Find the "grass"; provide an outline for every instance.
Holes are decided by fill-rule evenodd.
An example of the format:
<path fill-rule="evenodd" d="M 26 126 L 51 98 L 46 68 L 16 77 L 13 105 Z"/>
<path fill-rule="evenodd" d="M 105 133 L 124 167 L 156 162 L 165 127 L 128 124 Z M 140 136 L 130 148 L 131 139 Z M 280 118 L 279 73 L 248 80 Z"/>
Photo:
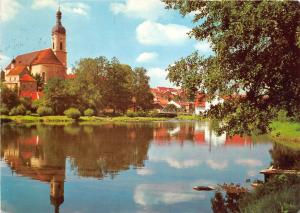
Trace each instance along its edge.
<path fill-rule="evenodd" d="M 240 208 L 241 212 L 246 213 L 253 213 L 251 212 L 259 213 L 288 212 L 297 212 L 300 207 L 300 177 L 294 176 L 290 176 L 280 175 L 273 178 L 269 181 L 256 188 L 252 191 L 244 195 L 244 196 L 240 202 Z"/>
<path fill-rule="evenodd" d="M 201 121 L 205 120 L 205 118 L 195 115 L 178 115 L 176 118 L 176 119 L 181 120 L 192 120 Z"/>
<path fill-rule="evenodd" d="M 270 135 L 272 139 L 276 142 L 294 149 L 300 150 L 300 123 L 298 122 L 278 121 L 274 121 L 273 123 L 272 121 L 271 127 L 272 129 Z"/>
<path fill-rule="evenodd" d="M 16 116 L 9 116 L 1 115 L 0 117 L 1 121 L 6 122 L 12 121 L 18 123 L 34 123 L 55 124 L 67 124 L 75 122 L 76 121 L 66 116 L 45 116 L 41 117 L 36 115 Z M 126 116 L 112 117 L 82 116 L 81 116 L 78 122 L 81 124 L 95 124 L 109 122 L 136 122 L 157 121 L 161 121 L 168 120 L 168 118 L 163 118 L 141 117 L 128 117 Z"/>

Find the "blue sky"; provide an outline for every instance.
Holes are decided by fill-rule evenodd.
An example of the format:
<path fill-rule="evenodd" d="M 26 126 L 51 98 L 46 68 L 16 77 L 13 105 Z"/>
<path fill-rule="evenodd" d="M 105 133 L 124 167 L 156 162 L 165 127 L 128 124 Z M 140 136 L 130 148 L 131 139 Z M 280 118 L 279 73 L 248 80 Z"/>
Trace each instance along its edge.
<path fill-rule="evenodd" d="M 211 52 L 208 41 L 197 42 L 193 39 L 190 39 L 186 33 L 193 27 L 192 18 L 192 14 L 183 18 L 177 11 L 169 10 L 164 9 L 164 4 L 159 0 L 86 0 L 79 1 L 61 0 L 62 22 L 67 31 L 67 39 L 68 65 L 70 69 L 81 58 L 103 56 L 110 58 L 115 56 L 123 63 L 128 64 L 134 67 L 142 66 L 146 68 L 151 79 L 150 83 L 152 87 L 158 86 L 169 86 L 173 85 L 166 79 L 166 68 L 177 60 L 190 54 L 197 49 L 201 54 L 206 55 Z M 4 67 L 11 60 L 13 56 L 32 51 L 51 47 L 51 29 L 55 23 L 55 14 L 58 7 L 58 0 L 1 0 L 0 23 L 0 67 Z"/>

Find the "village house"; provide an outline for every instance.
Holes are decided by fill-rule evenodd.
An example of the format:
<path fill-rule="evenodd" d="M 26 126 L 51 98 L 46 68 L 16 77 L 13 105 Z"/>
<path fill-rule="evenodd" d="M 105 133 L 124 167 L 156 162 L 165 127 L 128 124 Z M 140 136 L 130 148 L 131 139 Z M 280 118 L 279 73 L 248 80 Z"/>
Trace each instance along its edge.
<path fill-rule="evenodd" d="M 42 77 L 43 83 L 47 83 L 48 80 L 54 77 L 63 78 L 68 78 L 67 72 L 67 62 L 66 39 L 66 30 L 63 26 L 61 22 L 62 14 L 59 8 L 56 14 L 56 25 L 52 29 L 52 44 L 51 48 L 44 49 L 23 54 L 16 56 L 11 62 L 4 70 L 5 74 L 5 80 L 4 84 L 6 84 L 8 88 L 16 89 L 21 97 L 29 97 L 33 99 L 39 98 L 40 95 L 37 87 L 37 83 L 33 76 L 39 75 Z"/>
<path fill-rule="evenodd" d="M 193 113 L 194 111 L 194 103 L 189 101 L 188 100 L 185 93 L 184 94 L 184 90 L 180 89 L 173 88 L 167 87 L 159 87 L 155 88 L 151 88 L 151 93 L 153 94 L 154 98 L 154 108 L 162 112 L 164 108 L 171 104 L 175 106 L 180 111 L 189 113 Z"/>

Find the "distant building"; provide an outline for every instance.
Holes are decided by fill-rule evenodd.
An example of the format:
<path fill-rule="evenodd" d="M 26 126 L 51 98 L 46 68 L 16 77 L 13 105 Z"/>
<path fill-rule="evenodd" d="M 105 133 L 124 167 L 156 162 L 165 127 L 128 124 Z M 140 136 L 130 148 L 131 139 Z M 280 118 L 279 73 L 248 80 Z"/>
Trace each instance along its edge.
<path fill-rule="evenodd" d="M 32 95 L 38 92 L 37 83 L 33 77 L 38 73 L 42 78 L 44 83 L 47 83 L 48 80 L 54 77 L 63 78 L 68 78 L 67 73 L 67 62 L 66 39 L 66 31 L 61 22 L 62 13 L 59 8 L 56 15 L 56 25 L 52 29 L 52 47 L 45 49 L 23 54 L 16 56 L 11 62 L 4 70 L 5 74 L 5 83 L 9 88 L 13 89 L 17 89 L 20 96 L 34 97 L 38 97 L 38 95 Z"/>
<path fill-rule="evenodd" d="M 154 108 L 160 111 L 164 109 L 167 105 L 171 104 L 175 105 L 178 110 L 185 112 L 192 113 L 194 110 L 194 103 L 187 100 L 187 98 L 185 92 L 181 89 L 172 88 L 168 87 L 159 87 L 155 88 L 151 88 L 151 93 L 153 94 L 154 98 Z"/>

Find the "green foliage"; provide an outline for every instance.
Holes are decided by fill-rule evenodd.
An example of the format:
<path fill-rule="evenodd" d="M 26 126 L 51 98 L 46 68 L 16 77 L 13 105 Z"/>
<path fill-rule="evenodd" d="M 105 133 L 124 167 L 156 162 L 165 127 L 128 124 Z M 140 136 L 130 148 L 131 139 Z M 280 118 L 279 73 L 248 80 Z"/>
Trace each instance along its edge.
<path fill-rule="evenodd" d="M 10 89 L 5 85 L 1 83 L 0 86 L 0 102 L 1 104 L 5 104 L 8 109 L 10 109 L 18 105 L 19 103 L 19 101 L 17 91 L 16 89 Z"/>
<path fill-rule="evenodd" d="M 53 114 L 53 110 L 49 107 L 44 106 L 40 106 L 39 108 L 38 106 L 37 113 L 39 116 L 46 116 L 51 115 Z"/>
<path fill-rule="evenodd" d="M 0 111 L 0 115 L 8 115 L 9 114 L 9 110 L 5 104 L 1 104 Z"/>
<path fill-rule="evenodd" d="M 132 89 L 131 87 L 133 97 L 135 101 L 134 104 L 135 109 L 144 111 L 153 108 L 153 95 L 150 90 L 150 87 L 149 82 L 150 78 L 146 75 L 147 70 L 141 67 L 139 68 L 135 68 L 133 72 L 133 76 Z"/>
<path fill-rule="evenodd" d="M 26 110 L 26 115 L 31 115 L 31 111 L 30 110 Z"/>
<path fill-rule="evenodd" d="M 51 78 L 47 83 L 44 90 L 44 95 L 45 105 L 48 106 L 53 109 L 54 113 L 57 114 L 61 114 L 68 108 L 74 104 L 74 100 L 76 100 L 75 93 L 74 95 L 69 92 L 69 82 L 63 79 L 57 78 Z"/>
<path fill-rule="evenodd" d="M 177 112 L 178 111 L 177 107 L 173 104 L 169 104 L 162 110 L 165 112 Z"/>
<path fill-rule="evenodd" d="M 95 110 L 88 108 L 90 109 L 86 109 L 84 112 L 84 115 L 87 116 L 93 116 L 95 114 L 94 111 Z"/>
<path fill-rule="evenodd" d="M 126 115 L 126 116 L 131 117 L 137 117 L 137 113 L 132 110 L 127 110 Z"/>
<path fill-rule="evenodd" d="M 19 103 L 23 105 L 27 110 L 31 110 L 32 109 L 32 105 L 31 107 L 32 103 L 31 98 L 26 97 L 22 97 L 19 99 Z"/>
<path fill-rule="evenodd" d="M 182 15 L 186 15 L 195 12 L 193 21 L 196 25 L 189 35 L 200 41 L 209 41 L 214 54 L 204 58 L 197 53 L 180 60 L 168 68 L 168 78 L 192 94 L 196 91 L 206 92 L 209 100 L 219 97 L 225 98 L 225 102 L 213 108 L 207 115 L 211 118 L 222 120 L 219 132 L 226 131 L 230 134 L 238 134 L 264 133 L 269 130 L 270 119 L 276 118 L 278 110 L 286 110 L 289 116 L 299 115 L 300 107 L 300 77 L 299 73 L 300 61 L 299 53 L 300 11 L 300 3 L 293 1 L 241 1 L 203 1 L 163 0 L 169 8 L 179 10 Z"/>
<path fill-rule="evenodd" d="M 19 105 L 15 107 L 14 107 L 10 110 L 9 115 L 25 115 L 26 113 L 26 107 L 25 109 L 24 105 L 20 104 L 22 105 Z"/>
<path fill-rule="evenodd" d="M 71 118 L 77 120 L 79 119 L 81 115 L 80 111 L 76 108 L 70 108 L 66 110 L 65 109 L 64 114 L 69 118 Z"/>
<path fill-rule="evenodd" d="M 37 88 L 39 89 L 43 89 L 44 84 L 44 80 L 42 76 L 38 73 L 37 73 L 33 76 L 37 83 Z"/>
<path fill-rule="evenodd" d="M 152 117 L 159 117 L 159 111 L 155 109 L 150 111 L 149 112 L 149 116 Z"/>
<path fill-rule="evenodd" d="M 254 192 L 250 192 L 245 195 L 240 202 L 240 208 L 241 212 L 249 213 L 252 212 L 262 213 L 285 212 L 297 212 L 300 207 L 300 176 L 291 176 L 279 175 L 262 185 L 257 187 Z"/>

